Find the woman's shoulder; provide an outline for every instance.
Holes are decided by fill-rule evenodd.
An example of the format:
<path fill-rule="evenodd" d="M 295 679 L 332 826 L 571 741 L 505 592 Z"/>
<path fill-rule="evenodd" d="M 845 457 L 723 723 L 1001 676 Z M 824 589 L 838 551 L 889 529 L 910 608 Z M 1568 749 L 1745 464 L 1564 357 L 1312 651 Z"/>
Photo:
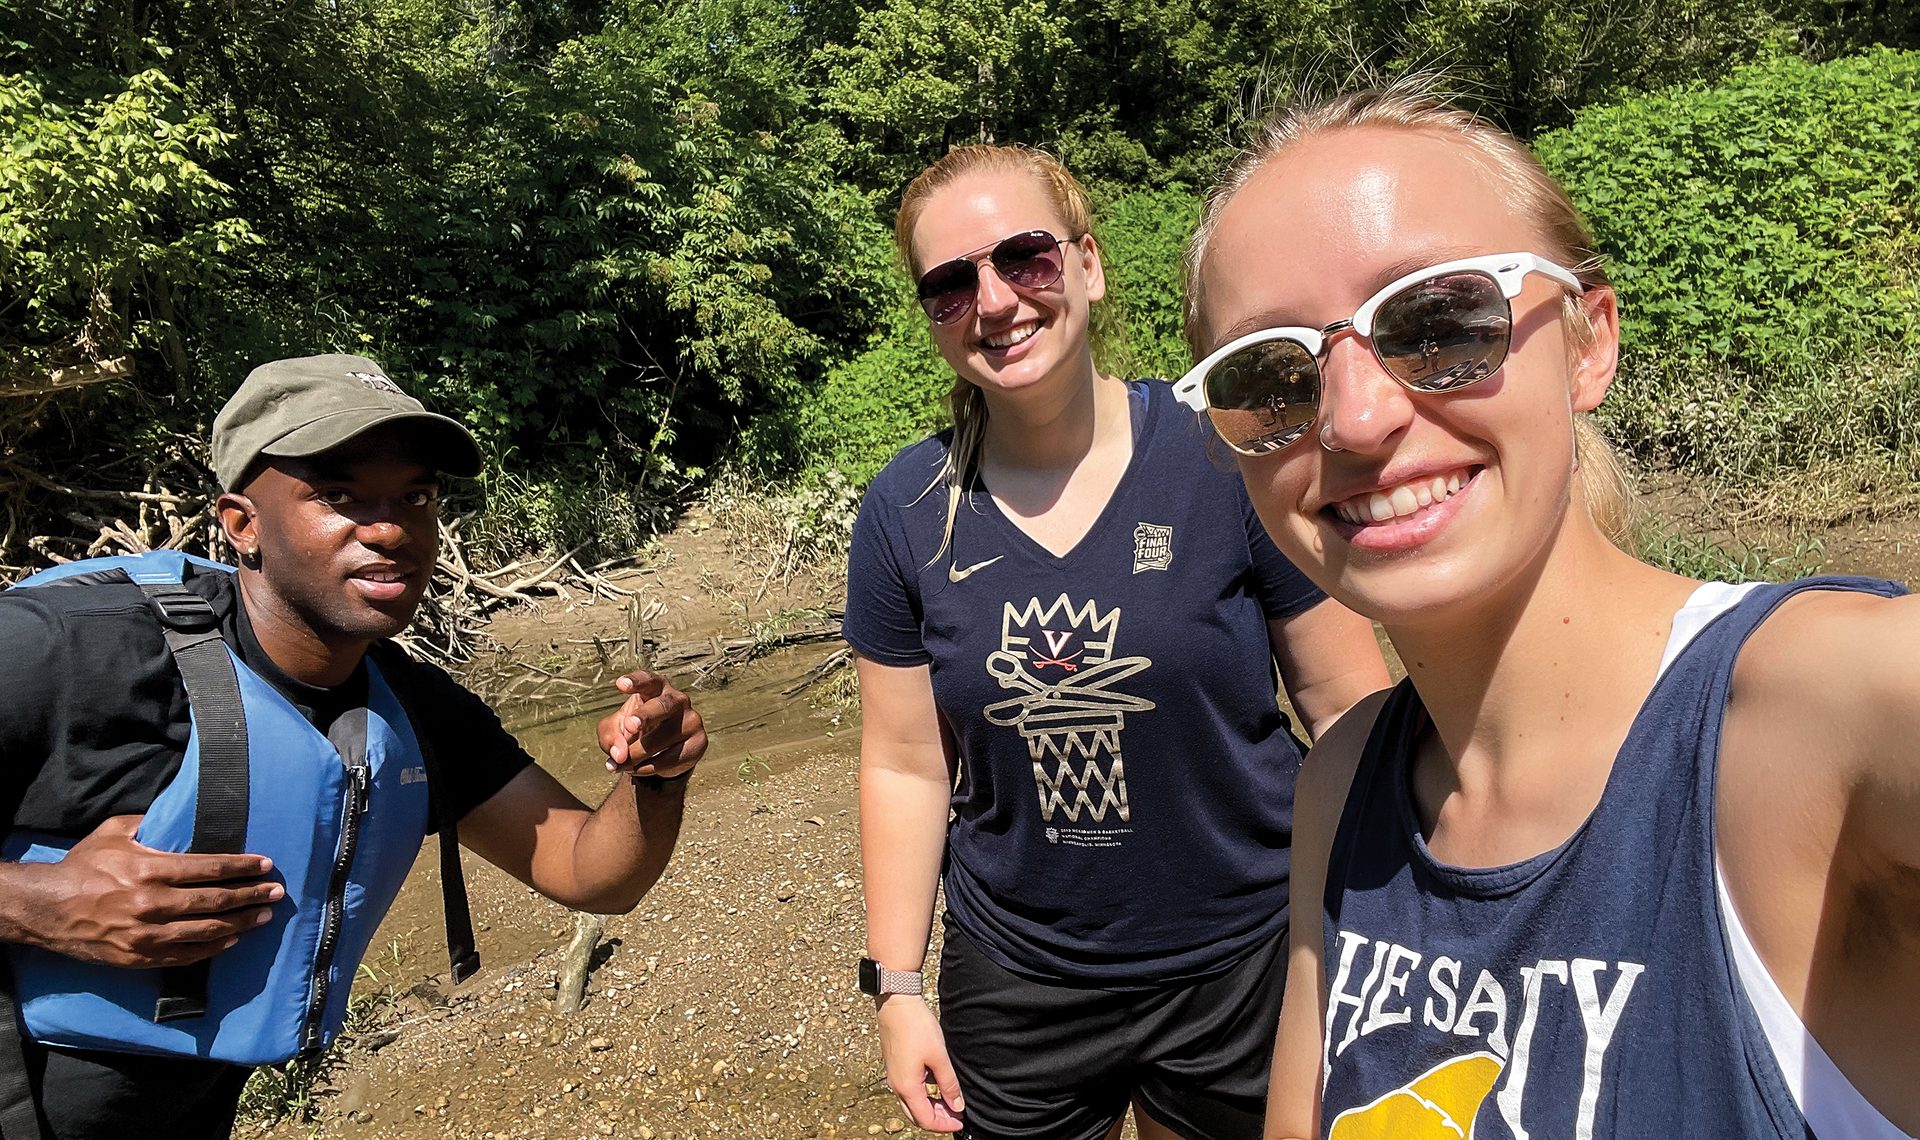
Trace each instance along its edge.
<path fill-rule="evenodd" d="M 1754 705 L 1811 714 L 1845 715 L 1848 711 L 1894 713 L 1904 708 L 1920 711 L 1920 596 L 1908 594 L 1897 584 L 1874 579 L 1825 578 L 1804 581 L 1757 630 L 1743 651 L 1735 677 L 1736 697 L 1746 695 Z"/>

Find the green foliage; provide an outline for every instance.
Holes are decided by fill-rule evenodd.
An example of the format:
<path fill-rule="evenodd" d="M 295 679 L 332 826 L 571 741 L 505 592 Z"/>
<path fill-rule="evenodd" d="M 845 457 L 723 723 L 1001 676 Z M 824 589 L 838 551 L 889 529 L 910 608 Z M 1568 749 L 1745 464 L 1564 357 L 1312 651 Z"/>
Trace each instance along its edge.
<path fill-rule="evenodd" d="M 65 92 L 33 73 L 0 76 L 0 229 L 0 347 L 15 382 L 51 367 L 88 363 L 136 347 L 152 348 L 177 332 L 171 322 L 171 297 L 179 289 L 218 278 L 223 260 L 253 240 L 248 223 L 235 215 L 230 190 L 204 166 L 230 140 L 205 114 L 186 107 L 180 87 L 160 70 L 146 69 L 122 80 L 92 73 L 76 76 Z"/>
<path fill-rule="evenodd" d="M 1491 5 L 1484 0 L 1428 0 L 1420 5 L 1362 4 L 1349 9 L 1355 43 L 1374 45 L 1372 62 L 1393 75 L 1416 67 L 1444 66 L 1478 108 L 1524 137 L 1567 122 L 1578 109 L 1618 98 L 1624 94 L 1722 74 L 1727 67 L 1787 49 L 1792 31 L 1779 12 L 1783 5 L 1742 0 L 1709 4 L 1696 0 L 1633 0 L 1599 5 L 1573 0 L 1516 0 Z"/>
<path fill-rule="evenodd" d="M 470 559 L 500 563 L 545 552 L 574 552 L 584 565 L 639 549 L 667 516 L 669 503 L 656 489 L 638 485 L 611 460 L 604 458 L 529 471 L 525 464 L 497 463 L 482 474 L 476 496 L 484 509 L 472 530 L 461 536 Z"/>
<path fill-rule="evenodd" d="M 813 478 L 782 485 L 765 482 L 739 467 L 730 467 L 715 478 L 705 498 L 705 507 L 724 529 L 730 553 L 767 562 L 765 580 L 768 584 L 801 571 L 832 574 L 844 571 L 846 553 L 865 485 L 852 483 L 834 468 L 814 472 Z M 792 613 L 771 618 L 756 629 L 755 638 L 772 638 L 791 629 L 792 622 L 805 614 Z"/>
<path fill-rule="evenodd" d="M 902 284 L 864 350 L 828 370 L 818 390 L 795 406 L 799 453 L 813 470 L 836 470 L 863 487 L 901 447 L 940 429 L 948 423 L 946 396 L 955 379 L 932 345 L 924 312 Z"/>
<path fill-rule="evenodd" d="M 1682 533 L 1664 520 L 1650 520 L 1641 527 L 1638 536 L 1638 556 L 1645 561 L 1684 577 L 1731 582 L 1762 581 L 1784 582 L 1817 573 L 1823 563 L 1823 547 L 1816 537 L 1799 537 L 1790 549 L 1778 550 L 1764 544 L 1723 543 L 1710 536 Z"/>
<path fill-rule="evenodd" d="M 1910 275 L 1899 277 L 1920 245 L 1920 55 L 1880 50 L 1820 65 L 1791 57 L 1740 69 L 1721 84 L 1688 86 L 1586 111 L 1573 127 L 1540 138 L 1537 149 L 1585 210 L 1612 264 L 1624 307 L 1628 348 L 1724 359 L 1765 375 L 1783 359 L 1806 360 L 1877 344 L 1916 346 L 1920 296 Z"/>
<path fill-rule="evenodd" d="M 1184 187 L 1176 185 L 1164 189 L 1127 191 L 1114 197 L 1096 225 L 1109 285 L 1107 307 L 1114 327 L 1106 338 L 1108 353 L 1102 364 L 1107 370 L 1126 376 L 1178 377 L 1192 363 L 1182 331 L 1182 300 L 1184 296 L 1183 253 L 1186 241 L 1199 219 L 1200 197 Z"/>
<path fill-rule="evenodd" d="M 1812 360 L 1784 356 L 1772 370 L 1748 372 L 1710 361 L 1642 352 L 1628 358 L 1602 409 L 1612 438 L 1622 441 L 1641 456 L 1734 484 L 1755 485 L 1776 482 L 1817 464 L 1857 459 L 1909 480 L 1920 479 L 1920 374 L 1911 357 L 1877 350 L 1863 354 Z"/>
<path fill-rule="evenodd" d="M 823 45 L 817 60 L 830 76 L 824 95 L 825 108 L 843 115 L 866 160 L 866 175 L 884 186 L 903 185 L 912 174 L 958 143 L 1003 141 L 1022 136 L 1006 132 L 1020 123 L 1019 110 L 1060 98 L 1078 66 L 1063 15 L 1042 0 L 888 0 L 862 15 L 854 43 Z"/>
<path fill-rule="evenodd" d="M 430 362 L 477 425 L 534 453 L 556 438 L 591 451 L 612 445 L 661 465 L 704 463 L 739 408 L 787 399 L 825 365 L 827 336 L 861 319 L 879 272 L 852 255 L 874 226 L 866 200 L 830 176 L 835 140 L 800 120 L 799 92 L 782 72 L 787 32 L 775 6 L 744 1 L 676 8 L 660 20 L 628 22 L 559 46 L 545 73 L 516 76 L 522 100 L 479 125 L 449 161 L 425 269 L 428 307 L 410 341 L 434 348 Z"/>
<path fill-rule="evenodd" d="M 1237 0 L 723 0 L 199 0 L 113 5 L 0 0 L 0 348 L 10 380 L 115 357 L 132 361 L 137 377 L 105 399 L 66 396 L 9 438 L 5 465 L 107 473 L 131 490 L 164 452 L 194 474 L 178 440 L 197 437 L 247 369 L 267 358 L 332 350 L 365 352 L 478 433 L 520 476 L 485 485 L 505 511 L 498 544 L 575 541 L 600 526 L 611 542 L 724 459 L 768 475 L 838 468 L 863 481 L 897 448 L 943 423 L 947 375 L 889 264 L 882 218 L 910 175 L 952 143 L 989 138 L 1052 148 L 1112 206 L 1098 228 L 1113 286 L 1095 326 L 1102 367 L 1134 375 L 1180 371 L 1178 250 L 1203 185 L 1271 96 L 1361 64 L 1388 75 L 1439 60 L 1465 82 L 1478 106 L 1524 131 L 1560 122 L 1597 100 L 1628 99 L 1545 141 L 1615 245 L 1635 349 L 1616 414 L 1672 454 L 1706 455 L 1705 435 L 1668 417 L 1680 356 L 1731 360 L 1740 376 L 1771 376 L 1873 345 L 1885 382 L 1859 414 L 1893 448 L 1911 421 L 1897 361 L 1911 358 L 1920 247 L 1913 238 L 1913 57 L 1882 51 L 1816 68 L 1790 57 L 1914 40 L 1910 4 L 1824 6 L 1811 0 L 1623 1 L 1597 9 L 1559 0 L 1243 4 Z M 1718 87 L 1697 84 L 1636 101 L 1633 92 L 1681 81 L 1716 82 L 1735 62 L 1773 60 Z M 1795 454 L 1796 440 L 1755 435 L 1738 455 Z M 1773 382 L 1701 403 L 1782 399 Z M 561 504 L 610 495 L 605 518 Z"/>
<path fill-rule="evenodd" d="M 1789 58 L 1738 70 L 1720 86 L 1692 85 L 1585 112 L 1571 128 L 1541 138 L 1537 149 L 1590 216 L 1623 302 L 1623 368 L 1605 409 L 1615 434 L 1642 455 L 1736 482 L 1765 482 L 1816 461 L 1864 454 L 1911 466 L 1920 417 L 1920 211 L 1920 145 L 1912 126 L 1920 117 L 1920 54 L 1880 50 L 1820 65 Z"/>

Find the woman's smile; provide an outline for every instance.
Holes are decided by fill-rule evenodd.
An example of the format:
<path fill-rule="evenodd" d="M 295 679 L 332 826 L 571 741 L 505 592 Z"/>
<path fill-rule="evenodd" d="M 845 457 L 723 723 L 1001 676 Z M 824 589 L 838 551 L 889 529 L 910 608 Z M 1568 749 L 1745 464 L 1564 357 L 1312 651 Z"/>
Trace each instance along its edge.
<path fill-rule="evenodd" d="M 1320 514 L 1326 525 L 1356 550 L 1385 553 L 1415 549 L 1434 540 L 1463 510 L 1484 468 L 1470 465 L 1408 479 L 1347 497 L 1322 508 Z"/>

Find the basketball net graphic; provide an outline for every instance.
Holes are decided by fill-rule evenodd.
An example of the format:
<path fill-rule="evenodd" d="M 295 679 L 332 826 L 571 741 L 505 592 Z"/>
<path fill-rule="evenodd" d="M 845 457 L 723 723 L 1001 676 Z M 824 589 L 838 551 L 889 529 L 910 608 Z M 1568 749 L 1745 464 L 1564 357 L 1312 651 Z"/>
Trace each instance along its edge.
<path fill-rule="evenodd" d="M 1092 599 L 1076 607 L 1064 593 L 1046 607 L 1035 597 L 1017 608 L 1011 601 L 1003 606 L 1001 648 L 987 656 L 986 668 L 1003 689 L 1015 690 L 1019 695 L 989 705 L 982 711 L 990 723 L 1016 728 L 1027 744 L 1044 821 L 1052 823 L 1057 812 L 1078 823 L 1084 813 L 1091 822 L 1105 823 L 1111 811 L 1121 823 L 1131 820 L 1120 735 L 1128 713 L 1155 709 L 1154 701 L 1115 691 L 1114 687 L 1152 664 L 1148 657 L 1112 658 L 1121 612 L 1118 606 L 1102 615 Z"/>

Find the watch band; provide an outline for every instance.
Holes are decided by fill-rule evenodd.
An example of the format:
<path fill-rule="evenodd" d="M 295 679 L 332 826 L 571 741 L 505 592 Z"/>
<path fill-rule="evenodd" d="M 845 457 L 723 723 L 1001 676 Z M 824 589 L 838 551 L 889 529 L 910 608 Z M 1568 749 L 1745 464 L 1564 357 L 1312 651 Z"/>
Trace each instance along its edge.
<path fill-rule="evenodd" d="M 923 974 L 917 971 L 905 971 L 889 969 L 871 958 L 861 958 L 859 965 L 859 987 L 862 992 L 875 997 L 892 994 L 905 995 L 922 995 L 924 987 Z"/>
<path fill-rule="evenodd" d="M 628 778 L 637 787 L 656 791 L 685 785 L 693 773 L 694 768 L 689 768 L 683 772 L 670 776 L 631 774 Z"/>

